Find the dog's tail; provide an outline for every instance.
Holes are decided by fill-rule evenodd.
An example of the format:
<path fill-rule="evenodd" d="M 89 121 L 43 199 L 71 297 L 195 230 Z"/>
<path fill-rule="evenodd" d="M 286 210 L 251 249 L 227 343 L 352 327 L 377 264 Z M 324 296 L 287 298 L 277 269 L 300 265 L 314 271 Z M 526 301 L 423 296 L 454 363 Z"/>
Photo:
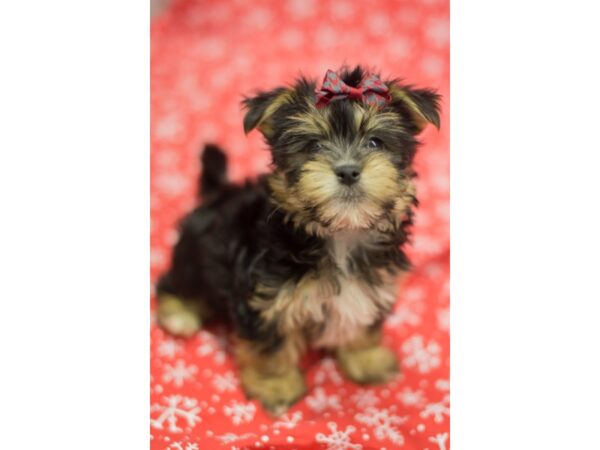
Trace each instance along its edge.
<path fill-rule="evenodd" d="M 201 155 L 202 173 L 199 180 L 199 195 L 204 196 L 220 191 L 227 183 L 227 158 L 223 150 L 213 144 L 207 144 L 204 149 Z"/>

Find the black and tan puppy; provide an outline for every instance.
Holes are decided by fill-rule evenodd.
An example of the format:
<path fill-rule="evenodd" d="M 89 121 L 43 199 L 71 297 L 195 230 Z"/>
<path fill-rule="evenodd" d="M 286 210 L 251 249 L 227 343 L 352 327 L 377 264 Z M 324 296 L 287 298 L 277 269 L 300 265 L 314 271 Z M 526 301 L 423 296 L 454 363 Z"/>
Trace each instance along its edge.
<path fill-rule="evenodd" d="M 297 362 L 307 347 L 333 350 L 344 374 L 358 383 L 378 383 L 393 377 L 399 368 L 394 353 L 380 344 L 381 324 L 395 301 L 395 277 L 410 265 L 401 247 L 406 241 L 416 199 L 411 165 L 418 143 L 415 137 L 429 122 L 439 127 L 438 96 L 433 90 L 412 88 L 395 81 L 384 82 L 359 66 L 352 70 L 329 71 L 319 92 L 315 82 L 300 78 L 292 87 L 283 87 L 246 99 L 245 132 L 257 128 L 264 136 L 272 152 L 273 171 L 256 182 L 240 186 L 227 183 L 225 155 L 213 145 L 205 148 L 200 189 L 203 203 L 182 221 L 179 240 L 174 249 L 171 268 L 158 283 L 158 319 L 161 325 L 175 335 L 190 336 L 212 317 L 226 317 L 232 324 L 236 335 L 235 354 L 245 392 L 275 414 L 283 412 L 307 390 Z"/>

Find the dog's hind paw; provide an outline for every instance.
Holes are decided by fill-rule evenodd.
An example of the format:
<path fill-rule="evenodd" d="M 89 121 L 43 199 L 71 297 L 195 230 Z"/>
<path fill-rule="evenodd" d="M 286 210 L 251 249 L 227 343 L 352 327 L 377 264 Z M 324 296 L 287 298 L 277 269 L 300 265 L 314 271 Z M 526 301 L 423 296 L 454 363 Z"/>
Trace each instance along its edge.
<path fill-rule="evenodd" d="M 163 296 L 159 299 L 157 317 L 159 325 L 172 335 L 180 337 L 190 337 L 196 333 L 201 329 L 202 323 L 199 313 L 184 301 L 174 296 Z"/>

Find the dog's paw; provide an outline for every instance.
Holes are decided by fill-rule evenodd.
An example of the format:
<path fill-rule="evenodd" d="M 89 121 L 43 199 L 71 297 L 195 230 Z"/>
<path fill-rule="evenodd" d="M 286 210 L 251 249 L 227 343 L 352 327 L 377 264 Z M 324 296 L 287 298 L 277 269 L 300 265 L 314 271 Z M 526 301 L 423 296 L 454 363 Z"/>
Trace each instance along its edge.
<path fill-rule="evenodd" d="M 372 384 L 385 382 L 394 378 L 399 373 L 399 367 L 397 358 L 395 354 L 387 348 L 382 346 L 377 346 L 366 349 L 354 350 L 341 349 L 338 351 L 337 358 L 342 370 L 348 378 L 358 383 L 365 384 Z"/>
<path fill-rule="evenodd" d="M 251 368 L 246 368 L 241 370 L 241 383 L 246 395 L 250 398 L 255 398 L 260 401 L 265 409 L 273 415 L 278 416 L 285 413 L 287 409 L 302 397 L 306 391 L 305 379 L 297 368 L 282 375 L 268 375 L 262 374 Z"/>
<path fill-rule="evenodd" d="M 159 299 L 157 314 L 157 320 L 160 326 L 172 335 L 180 337 L 190 337 L 200 330 L 202 325 L 201 318 L 197 311 L 190 307 L 184 302 L 176 297 L 170 296 L 166 296 Z"/>

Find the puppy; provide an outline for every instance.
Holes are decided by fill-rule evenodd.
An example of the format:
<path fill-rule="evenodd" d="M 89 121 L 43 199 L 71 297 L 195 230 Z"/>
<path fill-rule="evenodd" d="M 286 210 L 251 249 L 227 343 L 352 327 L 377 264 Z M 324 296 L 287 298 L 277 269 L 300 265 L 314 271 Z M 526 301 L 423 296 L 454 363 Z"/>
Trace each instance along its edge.
<path fill-rule="evenodd" d="M 282 87 L 245 99 L 244 132 L 257 129 L 263 134 L 272 154 L 273 172 L 241 186 L 227 183 L 225 154 L 215 146 L 207 146 L 202 157 L 203 171 L 200 182 L 202 204 L 183 219 L 170 270 L 158 282 L 158 322 L 174 335 L 190 336 L 211 318 L 223 317 L 230 321 L 235 333 L 235 357 L 240 370 L 241 384 L 248 397 L 257 398 L 270 413 L 281 414 L 307 391 L 297 362 L 307 348 L 322 348 L 333 352 L 345 376 L 358 383 L 381 383 L 393 377 L 399 369 L 395 354 L 381 345 L 381 327 L 396 298 L 396 276 L 410 266 L 402 247 L 407 240 L 416 201 L 412 163 L 418 143 L 416 137 L 429 122 L 439 128 L 439 97 L 433 90 L 410 87 L 395 80 L 384 81 L 360 67 L 328 72 L 318 92 L 315 82 L 301 77 L 292 87 Z"/>

